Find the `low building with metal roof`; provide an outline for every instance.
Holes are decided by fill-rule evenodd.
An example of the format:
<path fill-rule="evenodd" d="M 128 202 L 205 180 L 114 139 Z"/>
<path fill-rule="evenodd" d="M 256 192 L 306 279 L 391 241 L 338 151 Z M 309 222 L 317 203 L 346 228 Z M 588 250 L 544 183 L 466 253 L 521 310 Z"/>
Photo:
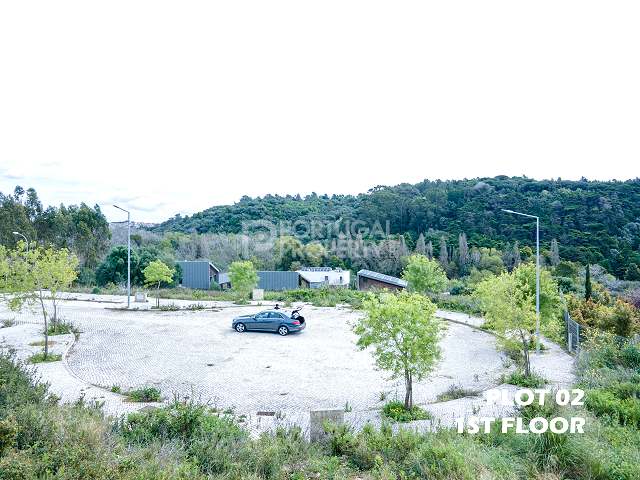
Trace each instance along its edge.
<path fill-rule="evenodd" d="M 373 271 L 362 269 L 357 272 L 357 284 L 359 290 L 383 289 L 394 290 L 403 290 L 408 286 L 407 281 L 399 278 Z"/>
<path fill-rule="evenodd" d="M 311 288 L 320 288 L 325 286 L 338 287 L 348 287 L 350 283 L 350 272 L 347 270 L 343 270 L 338 268 L 334 269 L 330 267 L 307 267 L 296 271 L 302 279 L 302 284 Z"/>
<path fill-rule="evenodd" d="M 182 287 L 194 289 L 210 289 L 213 284 L 218 284 L 220 271 L 214 264 L 207 260 L 199 260 L 195 261 L 181 261 L 177 262 L 181 269 L 182 273 L 180 283 Z"/>

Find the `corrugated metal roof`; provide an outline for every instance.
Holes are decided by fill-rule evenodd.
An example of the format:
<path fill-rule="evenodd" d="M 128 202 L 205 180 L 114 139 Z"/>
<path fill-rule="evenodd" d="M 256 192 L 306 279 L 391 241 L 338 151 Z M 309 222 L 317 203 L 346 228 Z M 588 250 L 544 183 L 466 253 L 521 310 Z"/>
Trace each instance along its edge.
<path fill-rule="evenodd" d="M 230 282 L 229 273 L 227 272 L 223 273 L 220 273 L 218 276 L 218 283 L 221 284 L 229 283 Z"/>
<path fill-rule="evenodd" d="M 406 280 L 377 272 L 372 271 L 363 269 L 357 272 L 357 275 L 376 280 L 401 287 L 406 288 L 408 284 Z"/>

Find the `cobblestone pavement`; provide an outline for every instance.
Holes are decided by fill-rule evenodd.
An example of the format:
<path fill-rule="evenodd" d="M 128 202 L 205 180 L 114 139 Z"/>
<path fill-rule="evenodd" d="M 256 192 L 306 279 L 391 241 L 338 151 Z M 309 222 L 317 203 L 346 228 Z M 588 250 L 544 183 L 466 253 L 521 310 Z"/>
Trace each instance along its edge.
<path fill-rule="evenodd" d="M 223 408 L 231 407 L 265 427 L 279 422 L 273 418 L 259 417 L 258 412 L 282 412 L 286 422 L 304 423 L 310 409 L 327 408 L 346 408 L 352 423 L 376 422 L 378 408 L 389 399 L 402 397 L 404 388 L 401 383 L 388 379 L 386 373 L 376 369 L 370 352 L 357 350 L 351 325 L 361 314 L 346 308 L 327 308 L 303 307 L 308 326 L 302 333 L 281 337 L 275 334 L 252 332 L 239 334 L 230 328 L 232 318 L 237 315 L 256 312 L 270 307 L 266 301 L 264 305 L 238 306 L 224 302 L 198 302 L 209 309 L 193 311 L 122 311 L 122 297 L 90 296 L 99 302 L 87 300 L 89 296 L 75 295 L 76 300 L 63 302 L 62 317 L 79 326 L 81 334 L 66 356 L 66 362 L 38 366 L 39 371 L 52 385 L 53 391 L 68 400 L 81 395 L 104 402 L 108 413 L 124 413 L 142 405 L 123 402 L 122 397 L 92 386 L 110 387 L 118 384 L 123 391 L 149 385 L 158 387 L 166 398 L 187 397 Z M 414 386 L 414 402 L 423 405 L 433 403 L 437 396 L 453 384 L 475 390 L 483 390 L 498 385 L 501 374 L 505 372 L 504 359 L 496 350 L 494 337 L 490 334 L 456 322 L 477 326 L 482 319 L 438 311 L 439 316 L 450 317 L 441 345 L 443 356 L 436 372 Z M 5 346 L 23 344 L 39 337 L 39 320 L 38 314 L 25 312 L 18 315 L 0 309 L 0 319 L 14 316 L 17 326 L 0 329 L 0 339 Z M 555 372 L 554 382 L 563 383 L 571 381 L 571 357 L 555 347 L 534 363 L 546 371 Z M 477 408 L 477 399 L 461 399 L 428 407 L 445 419 Z M 29 355 L 35 347 L 22 347 L 21 356 Z M 184 306 L 195 303 L 171 300 L 166 302 Z M 65 349 L 72 337 L 68 337 L 58 348 Z"/>

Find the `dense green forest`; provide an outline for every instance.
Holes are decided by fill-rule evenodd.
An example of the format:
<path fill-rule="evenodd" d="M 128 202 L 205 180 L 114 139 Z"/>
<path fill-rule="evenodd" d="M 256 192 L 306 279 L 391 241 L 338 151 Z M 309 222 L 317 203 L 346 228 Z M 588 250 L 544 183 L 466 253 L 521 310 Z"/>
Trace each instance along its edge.
<path fill-rule="evenodd" d="M 525 219 L 508 215 L 499 210 L 505 208 L 541 216 L 541 242 L 548 249 L 553 238 L 558 240 L 561 258 L 584 263 L 598 263 L 620 278 L 625 278 L 630 264 L 640 265 L 640 179 L 624 181 L 597 181 L 535 180 L 527 178 L 498 176 L 494 178 L 442 181 L 424 181 L 414 185 L 378 186 L 361 195 L 309 195 L 305 197 L 268 195 L 262 198 L 244 197 L 233 205 L 216 206 L 190 216 L 177 216 L 155 227 L 156 232 L 238 233 L 242 231 L 244 221 L 267 220 L 274 222 L 345 222 L 362 221 L 370 225 L 378 221 L 384 228 L 388 223 L 391 234 L 403 234 L 410 245 L 422 233 L 437 246 L 443 233 L 454 243 L 460 233 L 465 233 L 471 246 L 502 248 L 516 240 L 522 245 L 532 245 L 534 238 L 533 224 Z"/>
<path fill-rule="evenodd" d="M 0 244 L 12 248 L 23 238 L 13 232 L 18 232 L 33 242 L 43 245 L 51 245 L 57 248 L 66 248 L 72 250 L 80 259 L 80 282 L 93 277 L 93 272 L 102 260 L 109 247 L 111 235 L 108 222 L 97 204 L 92 208 L 85 204 L 55 207 L 51 206 L 44 208 L 34 188 L 24 189 L 18 185 L 13 193 L 5 194 L 0 191 Z"/>
<path fill-rule="evenodd" d="M 139 272 L 149 261 L 160 258 L 169 265 L 178 260 L 208 258 L 223 269 L 236 259 L 251 259 L 258 268 L 286 270 L 304 265 L 330 265 L 356 270 L 366 268 L 394 275 L 402 271 L 404 258 L 413 251 L 440 259 L 450 278 L 460 278 L 470 273 L 471 267 L 498 272 L 532 258 L 535 230 L 533 221 L 501 212 L 502 207 L 540 216 L 543 264 L 555 266 L 561 259 L 586 264 L 597 264 L 620 279 L 640 280 L 640 179 L 618 182 L 546 180 L 540 181 L 524 178 L 496 177 L 454 181 L 424 181 L 415 185 L 403 184 L 391 187 L 378 187 L 357 196 L 333 195 L 244 197 L 234 205 L 216 206 L 188 217 L 177 216 L 150 229 L 134 228 L 133 245 L 134 282 L 139 280 Z M 12 248 L 20 238 L 12 233 L 18 231 L 40 244 L 69 248 L 79 256 L 81 269 L 79 282 L 85 284 L 121 283 L 126 272 L 126 252 L 117 246 L 126 244 L 126 238 L 116 225 L 110 226 L 98 206 L 90 207 L 85 204 L 44 208 L 35 190 L 16 187 L 13 193 L 0 194 L 0 244 Z M 320 225 L 317 236 L 284 237 L 267 250 L 261 249 L 257 237 L 243 235 L 243 226 L 257 220 L 271 222 L 279 226 L 279 236 L 298 232 L 296 226 Z M 348 253 L 343 256 L 331 241 L 349 231 Z M 351 254 L 362 249 L 363 244 L 376 244 L 378 248 L 360 256 Z M 370 230 L 358 235 L 362 227 Z"/>

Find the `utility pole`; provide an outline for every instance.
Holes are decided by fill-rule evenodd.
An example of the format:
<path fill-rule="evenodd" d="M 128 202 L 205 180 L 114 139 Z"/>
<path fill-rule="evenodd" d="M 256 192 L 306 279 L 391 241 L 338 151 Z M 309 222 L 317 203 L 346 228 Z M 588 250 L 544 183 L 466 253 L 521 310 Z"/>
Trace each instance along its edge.
<path fill-rule="evenodd" d="M 131 287 L 130 257 L 131 249 L 130 223 L 130 212 L 116 205 L 112 205 L 116 208 L 127 213 L 127 308 L 130 307 Z"/>

